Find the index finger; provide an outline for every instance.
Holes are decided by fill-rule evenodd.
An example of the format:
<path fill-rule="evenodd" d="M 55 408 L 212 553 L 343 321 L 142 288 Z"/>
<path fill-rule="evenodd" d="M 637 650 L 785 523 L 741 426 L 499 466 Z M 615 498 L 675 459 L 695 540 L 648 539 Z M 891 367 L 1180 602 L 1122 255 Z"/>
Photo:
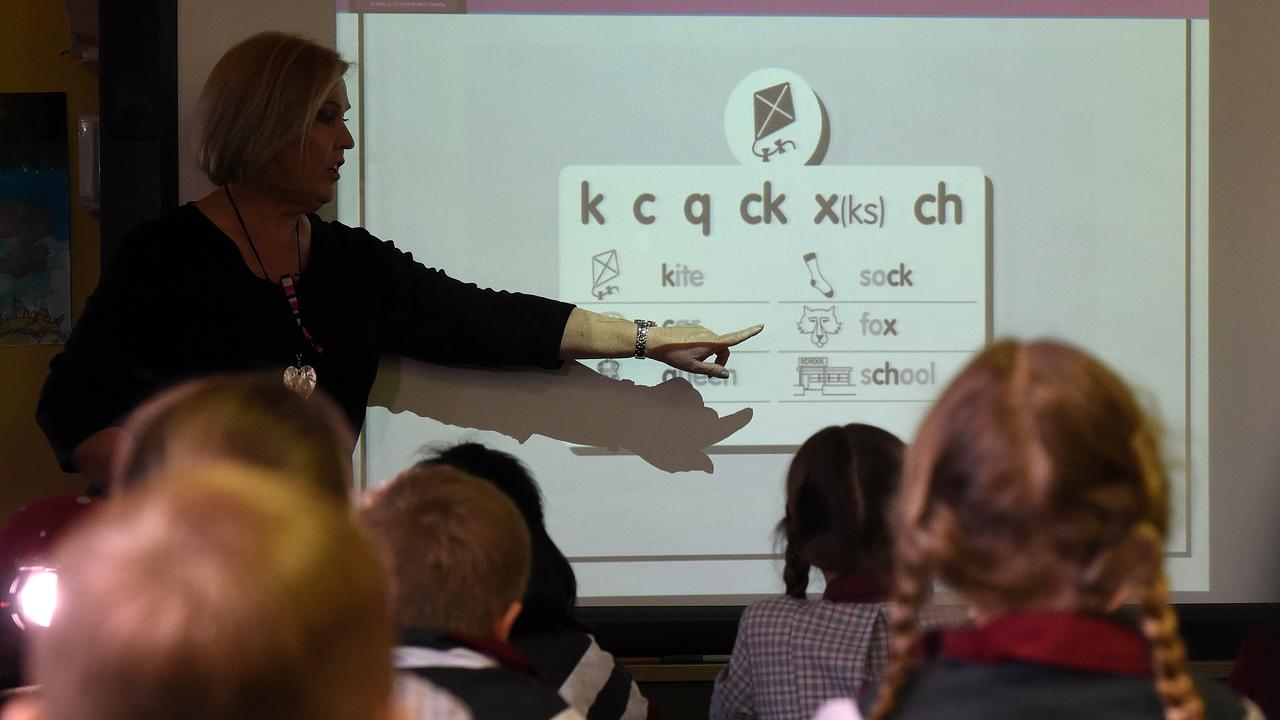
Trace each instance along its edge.
<path fill-rule="evenodd" d="M 759 334 L 764 328 L 764 324 L 759 324 L 736 332 L 722 335 L 719 338 L 725 347 L 731 347 L 747 340 Z"/>

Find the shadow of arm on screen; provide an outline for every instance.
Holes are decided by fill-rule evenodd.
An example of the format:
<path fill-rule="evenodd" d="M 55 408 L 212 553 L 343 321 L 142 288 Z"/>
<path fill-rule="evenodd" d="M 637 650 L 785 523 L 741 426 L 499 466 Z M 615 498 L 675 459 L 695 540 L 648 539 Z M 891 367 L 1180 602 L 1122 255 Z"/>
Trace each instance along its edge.
<path fill-rule="evenodd" d="M 396 357 L 385 357 L 369 401 L 394 413 L 408 412 L 455 426 L 500 432 L 523 443 L 534 433 L 571 443 L 634 453 L 655 467 L 668 472 L 699 470 L 710 472 L 715 468 L 706 449 L 736 433 L 751 421 L 753 411 L 748 408 L 723 417 L 705 405 L 700 394 L 685 380 L 676 378 L 652 387 L 607 378 L 577 362 L 568 362 L 559 370 L 495 370 L 431 365 Z"/>

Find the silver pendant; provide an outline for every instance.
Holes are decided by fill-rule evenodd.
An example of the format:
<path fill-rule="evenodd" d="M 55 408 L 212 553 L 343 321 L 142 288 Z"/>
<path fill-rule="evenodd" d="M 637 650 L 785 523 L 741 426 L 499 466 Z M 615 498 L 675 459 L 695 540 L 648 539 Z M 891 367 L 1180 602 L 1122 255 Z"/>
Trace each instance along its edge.
<path fill-rule="evenodd" d="M 299 362 L 296 366 L 287 367 L 283 374 L 283 382 L 288 388 L 297 393 L 304 399 L 309 398 L 316 388 L 317 380 L 317 375 L 314 369 L 309 365 L 303 365 Z"/>

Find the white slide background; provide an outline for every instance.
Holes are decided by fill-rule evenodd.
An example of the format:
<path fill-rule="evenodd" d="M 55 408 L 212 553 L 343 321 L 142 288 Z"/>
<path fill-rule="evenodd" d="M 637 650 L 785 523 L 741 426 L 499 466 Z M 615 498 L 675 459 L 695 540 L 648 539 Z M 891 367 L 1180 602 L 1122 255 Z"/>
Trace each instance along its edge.
<path fill-rule="evenodd" d="M 560 174 L 566 166 L 738 166 L 723 134 L 725 100 L 743 76 L 776 66 L 797 74 L 821 97 L 830 118 L 831 140 L 822 168 L 909 166 L 978 168 L 990 182 L 990 335 L 1063 337 L 1100 355 L 1135 384 L 1164 427 L 1175 491 L 1169 565 L 1176 590 L 1208 590 L 1207 441 L 1207 23 L 1181 21 L 666 18 L 367 15 L 359 49 L 354 17 L 340 16 L 339 47 L 362 62 L 353 85 L 365 166 L 363 187 L 343 180 L 340 219 L 365 226 L 432 265 L 479 284 L 557 296 L 562 288 Z M 780 517 L 786 454 L 746 452 L 700 454 L 697 448 L 746 422 L 740 433 L 792 443 L 795 427 L 771 429 L 764 409 L 750 418 L 698 402 L 711 391 L 671 382 L 654 389 L 604 381 L 582 365 L 557 372 L 501 373 L 439 368 L 403 361 L 385 363 L 366 426 L 365 472 L 373 483 L 410 464 L 420 446 L 445 439 L 477 439 L 510 450 L 529 463 L 545 490 L 551 533 L 576 563 L 583 596 L 598 602 L 718 601 L 777 592 L 781 587 L 771 530 Z M 571 444 L 621 446 L 631 453 L 575 454 Z M 796 328 L 771 320 L 763 346 Z M 861 408 L 846 421 L 879 422 L 875 411 Z M 698 258 L 709 278 L 717 271 L 716 256 Z M 694 258 L 697 237 L 683 234 Z M 666 262 L 686 262 L 675 248 Z"/>

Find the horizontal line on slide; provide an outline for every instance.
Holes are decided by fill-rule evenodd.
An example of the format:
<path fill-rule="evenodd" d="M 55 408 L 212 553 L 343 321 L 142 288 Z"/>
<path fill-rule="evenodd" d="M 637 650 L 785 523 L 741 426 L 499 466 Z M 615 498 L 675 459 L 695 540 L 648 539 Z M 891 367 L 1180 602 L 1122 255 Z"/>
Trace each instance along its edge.
<path fill-rule="evenodd" d="M 774 560 L 783 558 L 781 554 L 723 554 L 721 555 L 649 555 L 637 556 L 627 555 L 605 556 L 571 556 L 567 558 L 570 562 L 587 563 L 635 562 L 709 561 L 744 560 Z"/>
<path fill-rule="evenodd" d="M 948 354 L 952 355 L 967 354 L 971 352 L 977 352 L 977 348 L 969 348 L 969 350 L 776 350 L 777 354 L 785 355 L 911 355 Z M 736 350 L 732 352 L 743 352 Z"/>
<path fill-rule="evenodd" d="M 907 304 L 941 304 L 972 305 L 980 303 L 975 300 L 870 300 L 842 301 L 826 300 L 822 301 L 804 300 L 799 301 L 785 300 L 778 300 L 777 304 L 801 304 L 814 306 L 857 304 L 884 305 Z"/>
<path fill-rule="evenodd" d="M 792 454 L 799 448 L 799 444 L 785 445 L 762 445 L 717 445 L 706 448 L 704 452 L 713 455 L 744 455 L 767 454 Z M 592 446 L 575 446 L 570 449 L 573 454 L 581 456 L 625 456 L 636 455 L 631 450 L 608 448 Z"/>
<path fill-rule="evenodd" d="M 703 399 L 704 404 L 765 404 L 773 402 L 773 400 L 709 400 Z"/>
<path fill-rule="evenodd" d="M 932 397 L 931 400 L 781 400 L 777 402 L 933 402 Z"/>
<path fill-rule="evenodd" d="M 749 305 L 763 305 L 770 304 L 771 301 L 735 301 L 705 300 L 703 301 L 584 301 L 576 302 L 577 305 L 695 305 L 720 304 Z"/>

